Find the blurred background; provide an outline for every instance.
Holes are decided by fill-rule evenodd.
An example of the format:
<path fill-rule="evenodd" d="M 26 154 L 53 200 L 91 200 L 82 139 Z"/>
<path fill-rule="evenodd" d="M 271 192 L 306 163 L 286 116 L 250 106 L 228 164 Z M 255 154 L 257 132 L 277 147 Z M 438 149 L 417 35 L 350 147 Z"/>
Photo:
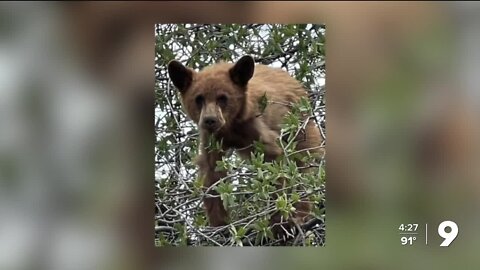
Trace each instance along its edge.
<path fill-rule="evenodd" d="M 226 269 L 264 268 L 289 269 L 293 267 L 335 269 L 478 268 L 480 185 L 479 86 L 480 58 L 480 4 L 473 2 L 417 2 L 413 3 L 345 2 L 155 2 L 82 2 L 68 3 L 4 2 L 0 5 L 0 269 L 188 269 L 193 268 Z M 327 161 L 327 246 L 321 249 L 275 248 L 210 249 L 202 248 L 155 248 L 153 224 L 154 134 L 154 23 L 186 23 L 184 22 L 233 23 L 267 22 L 284 23 L 325 23 L 328 30 L 326 41 L 326 90 L 329 139 Z M 429 245 L 420 234 L 413 246 L 401 246 L 397 227 L 402 223 L 429 223 Z M 459 226 L 459 236 L 448 248 L 440 247 L 441 239 L 434 230 L 442 220 L 454 220 Z"/>

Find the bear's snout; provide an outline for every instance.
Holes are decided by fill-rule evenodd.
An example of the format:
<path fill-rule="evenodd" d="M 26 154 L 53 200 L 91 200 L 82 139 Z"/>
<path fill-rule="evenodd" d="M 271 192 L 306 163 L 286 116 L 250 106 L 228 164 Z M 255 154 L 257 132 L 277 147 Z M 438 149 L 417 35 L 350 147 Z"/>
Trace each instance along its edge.
<path fill-rule="evenodd" d="M 214 116 L 210 116 L 208 117 L 204 117 L 203 121 L 202 122 L 202 126 L 203 128 L 208 130 L 209 131 L 213 131 L 219 128 L 219 123 L 218 119 Z"/>

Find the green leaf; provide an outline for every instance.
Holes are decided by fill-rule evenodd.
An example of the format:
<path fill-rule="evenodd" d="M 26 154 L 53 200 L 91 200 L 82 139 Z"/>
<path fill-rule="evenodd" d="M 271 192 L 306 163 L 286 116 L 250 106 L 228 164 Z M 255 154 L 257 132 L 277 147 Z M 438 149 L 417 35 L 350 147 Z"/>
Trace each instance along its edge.
<path fill-rule="evenodd" d="M 295 192 L 295 193 L 292 194 L 291 197 L 292 202 L 295 203 L 299 201 L 300 201 L 300 196 L 299 194 Z"/>
<path fill-rule="evenodd" d="M 266 236 L 271 240 L 275 240 L 275 238 L 273 234 L 273 233 L 269 227 L 266 231 Z"/>
<path fill-rule="evenodd" d="M 246 230 L 244 227 L 240 227 L 238 231 L 237 232 L 237 237 L 239 238 L 243 238 L 245 236 Z"/>
<path fill-rule="evenodd" d="M 257 168 L 257 178 L 261 180 L 265 179 L 264 178 L 264 175 L 262 170 L 259 168 Z"/>
<path fill-rule="evenodd" d="M 223 160 L 219 161 L 216 161 L 216 163 L 215 172 L 219 172 L 227 170 L 228 167 L 226 162 Z"/>
<path fill-rule="evenodd" d="M 221 197 L 222 203 L 224 208 L 227 209 L 229 205 L 229 197 L 230 195 L 225 193 L 220 195 Z"/>
<path fill-rule="evenodd" d="M 282 196 L 278 198 L 277 198 L 276 202 L 276 206 L 277 210 L 284 210 L 286 208 L 287 204 L 287 203 L 286 199 Z"/>

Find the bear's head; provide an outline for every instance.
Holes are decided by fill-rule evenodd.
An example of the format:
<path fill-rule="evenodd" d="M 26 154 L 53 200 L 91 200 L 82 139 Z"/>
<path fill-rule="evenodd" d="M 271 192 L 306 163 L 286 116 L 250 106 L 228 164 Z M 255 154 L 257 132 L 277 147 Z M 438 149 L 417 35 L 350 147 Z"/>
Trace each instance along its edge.
<path fill-rule="evenodd" d="M 186 67 L 176 60 L 170 61 L 168 65 L 168 73 L 175 87 L 179 90 L 182 104 L 187 114 L 201 129 L 210 133 L 214 133 L 220 130 L 224 127 L 228 128 L 242 113 L 245 107 L 248 82 L 253 77 L 255 65 L 253 58 L 249 56 L 244 56 L 234 64 L 228 63 L 219 63 L 208 67 L 197 73 L 192 69 Z"/>

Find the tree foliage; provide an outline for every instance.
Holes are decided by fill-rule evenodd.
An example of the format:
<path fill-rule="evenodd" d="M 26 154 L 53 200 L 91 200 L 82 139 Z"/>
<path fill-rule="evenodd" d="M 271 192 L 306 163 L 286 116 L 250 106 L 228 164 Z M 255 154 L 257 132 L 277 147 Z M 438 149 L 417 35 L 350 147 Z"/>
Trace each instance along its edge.
<path fill-rule="evenodd" d="M 325 76 L 325 27 L 321 25 L 269 25 L 257 24 L 239 25 L 170 24 L 155 26 L 155 213 L 155 244 L 159 246 L 206 245 L 229 246 L 260 245 L 300 245 L 323 246 L 325 234 L 325 170 L 324 160 L 296 152 L 293 138 L 304 126 L 307 119 L 315 119 L 325 137 L 325 92 L 323 80 Z M 256 143 L 250 160 L 242 160 L 234 154 L 230 154 L 217 163 L 217 170 L 228 170 L 228 176 L 209 188 L 217 191 L 229 213 L 231 223 L 225 227 L 209 228 L 201 202 L 207 192 L 197 177 L 197 170 L 192 161 L 198 152 L 197 127 L 184 114 L 176 92 L 168 77 L 166 65 L 173 58 L 197 70 L 222 60 L 233 62 L 246 54 L 253 56 L 256 62 L 283 68 L 303 84 L 308 91 L 311 98 L 292 105 L 292 111 L 285 118 L 281 136 L 284 140 L 279 142 L 284 152 L 282 158 L 272 162 L 264 162 L 261 143 Z M 278 210 L 286 216 L 291 213 L 294 202 L 308 200 L 315 202 L 313 213 L 316 218 L 293 230 L 292 238 L 286 241 L 274 239 L 269 224 L 269 217 Z M 300 158 L 306 165 L 313 167 L 313 172 L 300 174 L 295 161 Z M 286 179 L 284 187 L 278 191 L 275 186 L 279 177 Z M 269 102 L 266 98 L 258 102 L 267 106 Z M 212 142 L 211 147 L 219 147 L 219 142 Z"/>

